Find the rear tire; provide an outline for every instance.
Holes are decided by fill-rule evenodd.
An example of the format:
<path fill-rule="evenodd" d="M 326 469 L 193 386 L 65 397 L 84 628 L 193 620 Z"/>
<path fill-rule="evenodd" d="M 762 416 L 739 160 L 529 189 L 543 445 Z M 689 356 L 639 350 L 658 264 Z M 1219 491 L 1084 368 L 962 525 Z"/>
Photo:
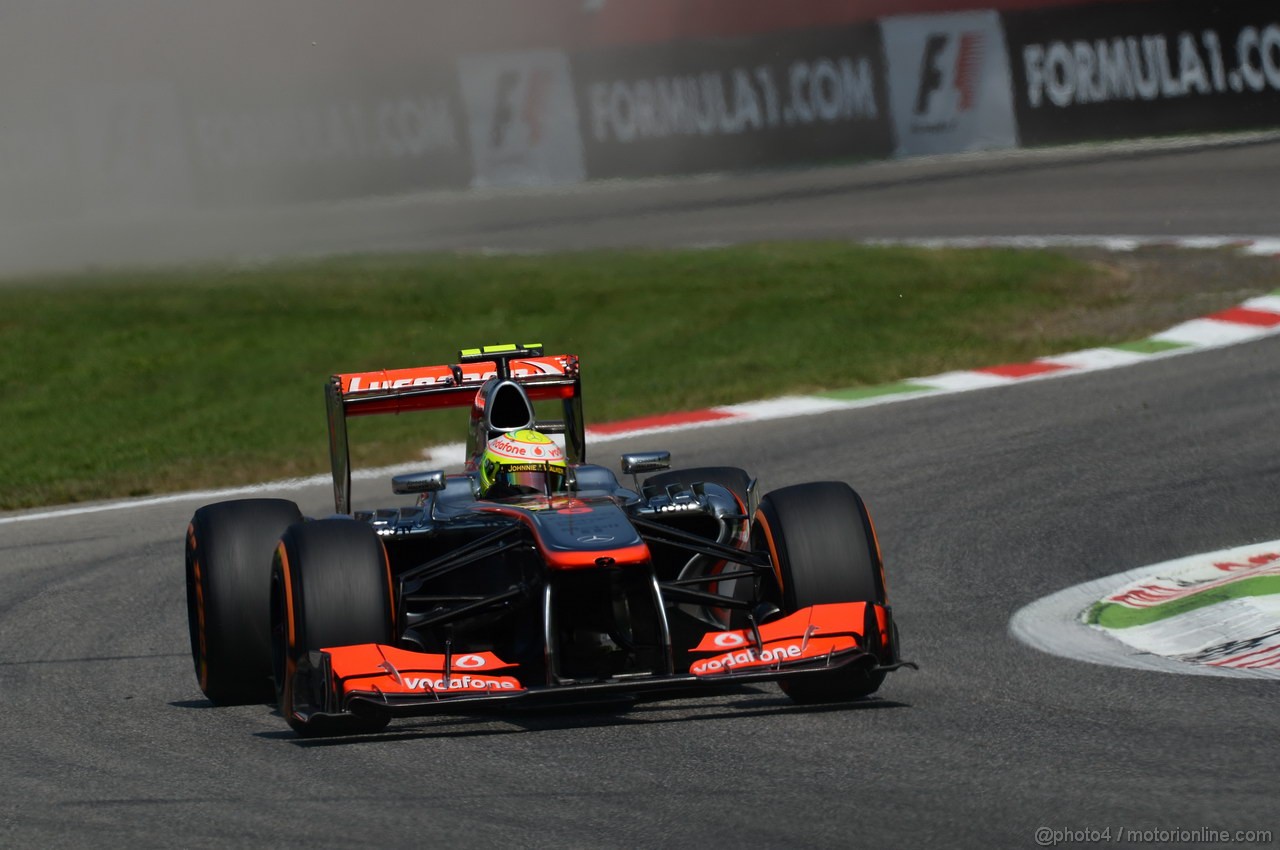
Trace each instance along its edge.
<path fill-rule="evenodd" d="M 698 467 L 664 472 L 645 479 L 644 486 L 666 486 L 677 484 L 688 487 L 695 483 L 710 483 L 720 485 L 736 495 L 741 504 L 745 513 L 748 502 L 747 492 L 752 480 L 745 470 L 733 467 Z"/>
<path fill-rule="evenodd" d="M 298 664 L 311 652 L 330 647 L 372 643 L 392 644 L 394 626 L 389 565 L 384 547 L 372 528 L 362 522 L 331 518 L 293 525 L 285 532 L 278 545 L 271 575 L 273 669 L 279 710 L 293 729 L 303 736 L 359 734 L 378 731 L 387 725 L 389 718 L 348 716 L 305 719 L 294 709 L 307 702 L 294 693 Z"/>
<path fill-rule="evenodd" d="M 202 692 L 216 705 L 268 703 L 272 700 L 269 604 L 271 556 L 279 536 L 287 527 L 303 518 L 294 502 L 276 499 L 250 499 L 216 503 L 196 510 L 187 532 L 185 565 L 190 642 L 195 670 Z"/>
<path fill-rule="evenodd" d="M 762 499 L 753 524 L 753 548 L 769 550 L 774 559 L 781 607 L 787 615 L 814 604 L 857 602 L 885 604 L 883 569 L 871 519 L 859 495 L 844 482 L 818 482 L 787 487 L 771 492 Z M 854 699 L 874 693 L 884 680 L 885 672 L 869 673 L 861 669 L 845 670 L 780 682 L 782 688 L 795 702 L 806 703 Z M 886 662 L 889 653 L 881 647 L 880 663 Z"/>

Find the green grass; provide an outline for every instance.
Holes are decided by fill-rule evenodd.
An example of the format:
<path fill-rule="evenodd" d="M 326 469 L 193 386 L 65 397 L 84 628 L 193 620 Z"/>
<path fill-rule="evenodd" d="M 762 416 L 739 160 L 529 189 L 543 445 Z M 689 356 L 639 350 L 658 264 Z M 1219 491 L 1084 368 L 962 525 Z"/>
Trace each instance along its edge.
<path fill-rule="evenodd" d="M 328 467 L 322 387 L 330 373 L 451 362 L 460 346 L 537 339 L 551 352 L 582 355 L 588 423 L 800 392 L 870 386 L 951 369 L 987 365 L 1111 342 L 1055 321 L 1052 332 L 1036 332 L 1038 318 L 1103 309 L 1124 300 L 1089 267 L 1058 255 L 997 250 L 956 252 L 827 244 L 785 244 L 702 251 L 582 253 L 562 256 L 490 257 L 447 255 L 343 259 L 236 269 L 210 268 L 13 281 L 0 288 L 0 424 L 5 431 L 0 463 L 0 509 L 254 481 L 323 471 Z M 465 412 L 359 421 L 352 432 L 357 466 L 411 460 L 426 445 L 463 439 Z"/>
<path fill-rule="evenodd" d="M 1086 622 L 1112 629 L 1121 629 L 1148 624 L 1216 604 L 1236 599 L 1269 595 L 1280 593 L 1280 576 L 1264 575 L 1242 579 L 1222 586 L 1192 594 L 1182 598 L 1149 607 L 1137 608 L 1101 601 L 1094 604 L 1086 616 Z"/>

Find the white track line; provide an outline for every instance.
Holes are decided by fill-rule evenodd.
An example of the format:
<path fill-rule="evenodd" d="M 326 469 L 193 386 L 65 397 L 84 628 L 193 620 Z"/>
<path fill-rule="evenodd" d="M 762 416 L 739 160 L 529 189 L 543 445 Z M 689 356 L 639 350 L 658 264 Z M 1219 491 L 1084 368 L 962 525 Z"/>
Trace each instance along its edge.
<path fill-rule="evenodd" d="M 978 370 L 949 372 L 905 381 L 921 388 L 921 392 L 904 392 L 868 397 L 853 401 L 811 396 L 791 396 L 710 408 L 728 416 L 710 420 L 656 426 L 609 434 L 587 433 L 594 443 L 646 435 L 757 421 L 812 415 L 854 408 L 909 400 L 932 394 L 963 392 L 1146 362 L 1168 356 L 1240 343 L 1278 332 L 1280 328 L 1267 328 L 1203 318 L 1182 323 L 1149 339 L 1191 347 L 1152 354 L 1138 354 L 1116 349 L 1095 349 L 1045 357 L 1035 361 L 1069 367 L 1050 373 L 1014 378 Z M 1170 238 L 1131 236 L 1052 236 L 894 240 L 876 240 L 866 244 L 900 244 L 928 247 L 978 247 L 1001 246 L 1044 248 L 1068 246 L 1094 246 L 1120 251 L 1133 250 L 1144 245 L 1173 245 L 1185 248 L 1236 246 L 1251 254 L 1280 255 L 1280 238 L 1214 236 Z M 178 493 L 0 516 L 0 526 L 198 500 L 206 501 L 254 495 L 269 492 L 287 492 L 327 484 L 331 478 L 321 475 L 238 487 Z M 422 453 L 426 462 L 436 466 L 450 466 L 466 451 L 463 443 L 429 448 Z M 423 468 L 420 462 L 353 472 L 353 480 L 368 480 Z M 1271 294 L 1250 299 L 1240 305 L 1249 309 L 1280 313 L 1280 295 Z"/>

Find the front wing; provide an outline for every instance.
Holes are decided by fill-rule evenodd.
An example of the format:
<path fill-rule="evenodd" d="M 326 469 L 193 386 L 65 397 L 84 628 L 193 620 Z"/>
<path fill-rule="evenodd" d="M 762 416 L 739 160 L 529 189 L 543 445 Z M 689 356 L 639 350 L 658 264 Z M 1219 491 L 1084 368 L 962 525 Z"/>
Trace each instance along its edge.
<path fill-rule="evenodd" d="M 333 647 L 310 653 L 299 665 L 294 690 L 296 711 L 306 719 L 330 714 L 414 716 L 443 712 L 462 712 L 487 706 L 529 706 L 577 703 L 618 698 L 640 701 L 713 692 L 734 685 L 786 680 L 847 670 L 870 673 L 903 667 L 890 649 L 892 624 L 888 609 L 870 602 L 815 605 L 757 628 L 710 632 L 689 652 L 697 656 L 685 673 L 632 675 L 604 680 L 531 683 L 520 678 L 518 667 L 489 652 L 445 654 L 424 653 L 378 644 Z"/>

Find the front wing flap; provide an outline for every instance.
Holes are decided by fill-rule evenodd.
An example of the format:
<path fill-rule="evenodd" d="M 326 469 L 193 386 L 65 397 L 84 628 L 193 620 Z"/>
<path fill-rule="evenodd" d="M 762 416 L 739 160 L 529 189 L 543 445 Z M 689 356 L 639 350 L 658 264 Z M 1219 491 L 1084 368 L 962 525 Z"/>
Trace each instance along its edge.
<path fill-rule="evenodd" d="M 311 695 L 310 704 L 296 705 L 303 716 L 382 713 L 394 716 L 414 716 L 446 711 L 463 711 L 488 705 L 541 705 L 623 697 L 640 700 L 719 690 L 724 686 L 775 681 L 830 673 L 843 669 L 896 669 L 900 664 L 880 650 L 891 626 L 888 610 L 881 606 L 861 602 L 812 606 L 754 629 L 709 632 L 690 652 L 701 657 L 690 664 L 687 673 L 636 676 L 598 681 L 527 685 L 516 675 L 519 668 L 490 652 L 443 654 L 424 653 L 376 644 L 328 648 L 308 654 L 307 663 L 300 665 L 294 694 Z"/>

